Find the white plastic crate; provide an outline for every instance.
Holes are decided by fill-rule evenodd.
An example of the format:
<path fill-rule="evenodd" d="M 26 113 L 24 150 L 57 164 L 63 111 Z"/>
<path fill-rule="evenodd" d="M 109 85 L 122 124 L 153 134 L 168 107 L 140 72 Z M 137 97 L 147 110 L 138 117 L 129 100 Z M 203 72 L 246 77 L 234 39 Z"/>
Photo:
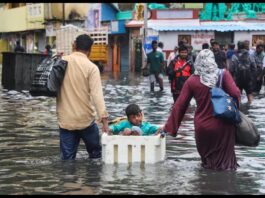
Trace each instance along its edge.
<path fill-rule="evenodd" d="M 72 45 L 76 37 L 82 34 L 87 34 L 91 36 L 94 40 L 94 44 L 108 44 L 108 31 L 105 29 L 100 30 L 96 31 L 89 31 L 70 24 L 68 24 L 68 25 L 60 27 L 60 29 L 57 29 L 56 32 L 56 47 L 57 53 L 64 53 L 62 54 L 67 55 L 71 54 L 72 50 Z"/>
<path fill-rule="evenodd" d="M 102 159 L 105 164 L 124 163 L 140 162 L 147 163 L 154 163 L 165 160 L 166 146 L 166 137 L 162 138 L 158 135 L 154 136 L 130 136 L 112 135 L 108 135 L 104 132 L 101 137 L 102 149 Z"/>

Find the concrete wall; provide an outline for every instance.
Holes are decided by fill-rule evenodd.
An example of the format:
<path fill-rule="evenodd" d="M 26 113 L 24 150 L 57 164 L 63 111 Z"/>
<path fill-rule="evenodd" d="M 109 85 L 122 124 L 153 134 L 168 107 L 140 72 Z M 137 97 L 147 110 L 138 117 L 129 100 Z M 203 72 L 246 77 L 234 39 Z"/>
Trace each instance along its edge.
<path fill-rule="evenodd" d="M 197 33 L 193 31 L 179 31 L 181 32 L 174 31 L 171 31 L 167 32 L 159 32 L 159 41 L 162 41 L 164 44 L 164 50 L 173 50 L 176 45 L 178 45 L 178 35 L 191 35 L 191 43 L 195 51 L 196 50 L 201 50 L 201 47 L 203 42 L 207 42 L 210 43 L 210 40 L 213 36 L 214 38 L 214 32 L 207 32 L 209 33 L 203 32 L 197 32 Z M 198 35 L 202 35 L 202 38 L 197 38 L 196 36 Z M 195 38 L 197 42 L 193 42 L 195 41 Z"/>
<path fill-rule="evenodd" d="M 43 25 L 44 19 L 44 3 L 36 3 L 34 4 L 30 4 L 26 6 L 15 8 L 3 10 L 0 13 L 0 32 L 16 32 L 28 30 L 39 29 L 44 29 L 44 23 Z"/>
<path fill-rule="evenodd" d="M 26 6 L 22 7 L 5 10 L 2 10 L 0 13 L 0 32 L 10 32 L 21 31 L 25 31 L 27 28 L 26 18 L 27 14 Z"/>
<path fill-rule="evenodd" d="M 175 32 L 159 32 L 159 41 L 163 42 L 164 44 L 164 50 L 173 50 L 175 45 L 178 45 L 178 34 L 181 32 L 177 32 L 173 31 Z"/>
<path fill-rule="evenodd" d="M 8 42 L 5 40 L 1 40 L 0 38 L 0 64 L 2 64 L 2 52 L 8 51 Z"/>
<path fill-rule="evenodd" d="M 247 40 L 252 41 L 252 33 L 248 32 L 235 32 L 234 35 L 234 42 L 236 45 L 235 49 L 236 47 L 237 49 L 237 44 L 239 40 Z"/>
<path fill-rule="evenodd" d="M 44 3 L 33 3 L 35 4 L 30 4 L 26 6 L 27 11 L 26 16 L 27 30 L 40 29 L 44 29 Z"/>
<path fill-rule="evenodd" d="M 193 40 L 196 36 L 198 34 L 203 33 L 205 34 L 205 32 L 188 32 L 182 31 L 184 32 L 170 31 L 166 32 L 162 31 L 164 32 L 159 32 L 159 41 L 162 41 L 164 44 L 164 51 L 171 51 L 173 50 L 175 45 L 178 45 L 178 35 L 191 35 L 191 43 L 195 51 L 196 50 L 201 50 L 201 42 L 204 41 L 210 43 L 211 34 L 214 38 L 214 32 L 208 32 L 205 36 L 203 40 L 202 38 L 201 41 L 197 43 L 194 43 Z M 241 40 L 249 40 L 252 45 L 253 34 L 254 35 L 265 35 L 265 31 L 237 31 L 239 32 L 234 32 L 234 42 L 236 45 L 238 41 Z"/>
<path fill-rule="evenodd" d="M 234 35 L 234 42 L 236 45 L 236 49 L 237 47 L 237 42 L 240 40 L 249 40 L 251 45 L 252 45 L 252 40 L 253 35 L 265 35 L 265 31 L 252 31 L 248 32 L 235 32 Z"/>
<path fill-rule="evenodd" d="M 116 20 L 116 15 L 117 11 L 114 10 L 109 3 L 102 3 L 102 11 L 101 20 L 103 21 L 107 21 Z"/>

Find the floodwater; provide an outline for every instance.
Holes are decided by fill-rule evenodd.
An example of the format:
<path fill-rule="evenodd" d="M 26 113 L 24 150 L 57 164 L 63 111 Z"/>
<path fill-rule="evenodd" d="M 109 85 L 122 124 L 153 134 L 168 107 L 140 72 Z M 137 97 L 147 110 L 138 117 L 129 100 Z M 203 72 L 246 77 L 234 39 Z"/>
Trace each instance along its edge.
<path fill-rule="evenodd" d="M 245 113 L 253 119 L 261 134 L 261 141 L 258 147 L 248 147 L 236 146 L 236 151 L 238 162 L 240 166 L 237 171 L 211 171 L 201 168 L 199 156 L 195 144 L 193 119 L 195 103 L 192 99 L 191 105 L 185 116 L 179 131 L 177 138 L 167 136 L 166 155 L 166 160 L 155 164 L 139 164 L 141 163 L 107 165 L 98 161 L 89 161 L 83 142 L 81 144 L 78 152 L 76 161 L 70 162 L 62 162 L 59 157 L 59 141 L 55 102 L 53 98 L 40 97 L 36 98 L 31 97 L 27 91 L 19 92 L 0 89 L 0 194 L 16 195 L 53 194 L 86 194 L 90 195 L 97 194 L 127 194 L 138 195 L 143 194 L 152 195 L 175 194 L 194 195 L 217 194 L 227 195 L 246 194 L 265 194 L 265 155 L 264 151 L 265 117 L 265 94 L 263 86 L 260 96 L 256 96 L 252 106 L 243 105 Z M 145 119 L 155 124 L 163 125 L 167 118 L 173 101 L 170 93 L 168 81 L 165 76 L 165 90 L 161 93 L 157 87 L 155 93 L 150 93 L 148 79 L 136 74 L 125 74 L 120 75 L 104 74 L 102 80 L 107 108 L 112 119 L 123 116 L 125 107 L 130 103 L 138 103 L 145 113 Z"/>

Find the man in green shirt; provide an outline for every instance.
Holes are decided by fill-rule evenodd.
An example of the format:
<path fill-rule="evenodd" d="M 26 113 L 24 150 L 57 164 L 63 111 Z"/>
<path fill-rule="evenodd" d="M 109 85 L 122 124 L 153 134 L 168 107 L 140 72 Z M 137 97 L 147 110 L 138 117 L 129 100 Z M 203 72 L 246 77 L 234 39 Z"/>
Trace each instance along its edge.
<path fill-rule="evenodd" d="M 164 58 L 163 53 L 162 53 L 156 50 L 158 46 L 157 41 L 153 40 L 155 41 L 152 41 L 152 47 L 153 51 L 148 54 L 147 57 L 147 63 L 145 67 L 144 68 L 148 67 L 149 64 L 150 77 L 149 75 L 150 81 L 150 90 L 153 91 L 154 91 L 155 81 L 156 81 L 159 83 L 160 91 L 163 91 L 163 73 L 162 75 L 164 68 Z"/>

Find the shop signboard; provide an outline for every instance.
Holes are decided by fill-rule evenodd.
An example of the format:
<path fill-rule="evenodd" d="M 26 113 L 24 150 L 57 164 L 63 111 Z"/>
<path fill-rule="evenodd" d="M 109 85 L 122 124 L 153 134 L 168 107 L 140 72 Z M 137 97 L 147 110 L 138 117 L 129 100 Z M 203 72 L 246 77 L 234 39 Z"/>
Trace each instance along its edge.
<path fill-rule="evenodd" d="M 145 53 L 147 54 L 151 52 L 152 50 L 152 46 L 151 45 L 153 40 L 159 41 L 158 40 L 158 36 L 147 36 L 145 40 L 144 47 Z"/>

